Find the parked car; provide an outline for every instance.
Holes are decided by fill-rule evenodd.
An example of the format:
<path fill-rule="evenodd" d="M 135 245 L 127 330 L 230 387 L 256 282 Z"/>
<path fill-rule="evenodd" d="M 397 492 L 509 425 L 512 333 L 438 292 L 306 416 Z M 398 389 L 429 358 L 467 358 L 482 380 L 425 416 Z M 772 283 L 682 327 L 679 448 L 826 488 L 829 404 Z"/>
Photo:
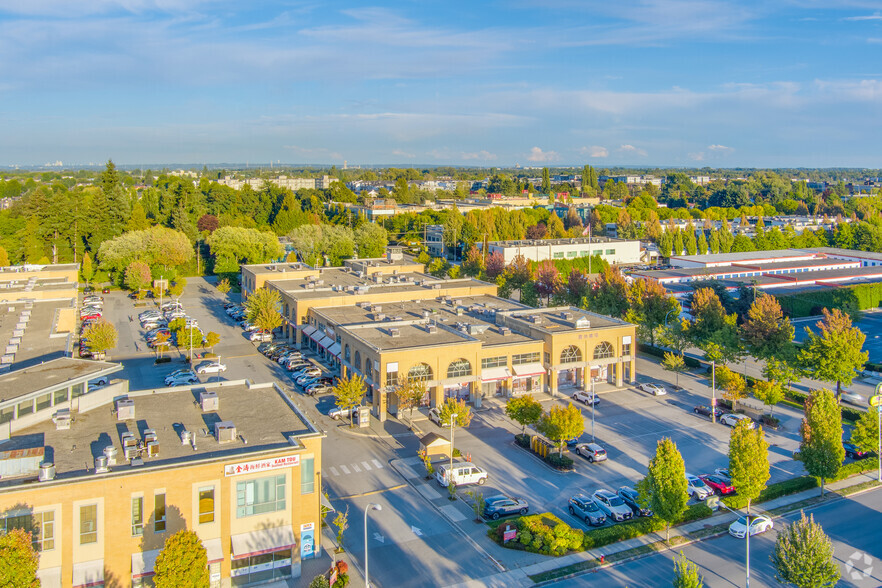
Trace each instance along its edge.
<path fill-rule="evenodd" d="M 247 321 L 242 321 L 240 324 L 244 331 L 251 332 L 259 330 L 259 327 L 250 323 Z"/>
<path fill-rule="evenodd" d="M 840 397 L 842 401 L 854 405 L 864 407 L 868 406 L 868 401 L 866 397 L 860 394 L 852 392 L 846 391 L 841 391 Z"/>
<path fill-rule="evenodd" d="M 174 387 L 192 384 L 198 382 L 198 378 L 192 374 L 185 374 L 172 379 L 171 381 L 167 382 L 167 386 Z"/>
<path fill-rule="evenodd" d="M 322 372 L 320 368 L 309 368 L 294 380 L 297 385 L 303 386 L 313 380 L 320 376 Z"/>
<path fill-rule="evenodd" d="M 105 386 L 110 382 L 109 376 L 101 376 L 88 382 L 90 388 L 95 388 Z"/>
<path fill-rule="evenodd" d="M 227 365 L 217 362 L 209 362 L 201 365 L 196 368 L 196 372 L 200 374 L 215 373 L 225 372 L 227 368 Z"/>
<path fill-rule="evenodd" d="M 314 365 L 304 360 L 296 359 L 289 362 L 282 362 L 283 367 L 285 367 L 288 371 L 292 372 L 292 377 L 299 377 L 301 371 L 305 369 Z"/>
<path fill-rule="evenodd" d="M 723 496 L 729 495 L 735 493 L 735 488 L 731 484 L 731 480 L 718 475 L 710 474 L 706 474 L 698 476 L 703 481 L 717 494 Z"/>
<path fill-rule="evenodd" d="M 588 405 L 595 405 L 600 401 L 596 394 L 588 392 L 581 390 L 577 390 L 572 396 L 573 400 L 582 402 Z"/>
<path fill-rule="evenodd" d="M 687 483 L 687 494 L 692 497 L 696 498 L 698 500 L 704 500 L 714 493 L 712 489 L 701 479 L 696 476 L 687 473 L 685 476 Z"/>
<path fill-rule="evenodd" d="M 440 427 L 449 427 L 450 425 L 449 421 L 442 422 L 439 408 L 434 407 L 429 409 L 428 413 L 428 417 L 430 421 L 435 423 Z"/>
<path fill-rule="evenodd" d="M 714 470 L 714 474 L 722 478 L 727 484 L 731 484 L 731 476 L 728 468 L 717 468 Z"/>
<path fill-rule="evenodd" d="M 167 375 L 164 380 L 167 386 L 171 381 L 186 376 L 191 376 L 195 378 L 195 374 L 191 370 L 187 369 L 180 369 L 172 372 Z"/>
<path fill-rule="evenodd" d="M 95 311 L 85 314 L 81 314 L 81 320 L 85 320 L 98 319 L 102 317 L 102 313 L 100 312 L 93 312 Z"/>
<path fill-rule="evenodd" d="M 642 507 L 639 502 L 639 495 L 636 490 L 629 486 L 621 486 L 617 492 L 618 496 L 631 508 L 632 512 L 635 516 L 646 517 L 652 517 L 654 512 L 650 509 Z"/>
<path fill-rule="evenodd" d="M 325 384 L 321 384 L 319 385 L 312 385 L 305 389 L 305 393 L 311 396 L 316 396 L 333 393 L 334 389 L 334 386 Z"/>
<path fill-rule="evenodd" d="M 110 293 L 110 289 L 109 287 L 105 287 L 102 289 L 102 293 L 106 293 L 104 294 Z"/>
<path fill-rule="evenodd" d="M 843 446 L 845 450 L 845 456 L 856 460 L 859 459 L 863 459 L 869 456 L 869 452 L 862 451 L 855 445 L 849 442 L 844 442 Z"/>
<path fill-rule="evenodd" d="M 698 415 L 705 416 L 710 418 L 713 413 L 718 420 L 723 416 L 723 411 L 718 408 L 712 408 L 708 406 L 702 405 L 694 407 L 693 412 Z"/>
<path fill-rule="evenodd" d="M 333 419 L 337 420 L 344 419 L 344 418 L 348 419 L 350 415 L 350 412 L 355 412 L 356 415 L 358 406 L 354 409 L 350 409 L 341 407 L 336 407 L 328 412 L 328 416 Z"/>
<path fill-rule="evenodd" d="M 267 332 L 263 331 L 256 331 L 251 333 L 249 337 L 250 341 L 255 342 L 267 342 L 272 341 L 273 337 L 272 333 Z"/>
<path fill-rule="evenodd" d="M 573 451 L 578 454 L 586 458 L 590 463 L 607 461 L 608 457 L 606 450 L 597 443 L 581 443 L 576 445 Z"/>
<path fill-rule="evenodd" d="M 83 303 L 86 304 L 95 302 L 100 303 L 101 303 L 105 300 L 102 296 L 94 295 L 88 295 L 83 298 Z"/>
<path fill-rule="evenodd" d="M 452 464 L 452 471 L 449 463 L 445 463 L 437 466 L 435 473 L 436 480 L 441 486 L 446 487 L 451 483 L 457 486 L 476 484 L 481 485 L 485 484 L 487 480 L 487 472 L 481 468 L 469 462 L 456 462 Z"/>
<path fill-rule="evenodd" d="M 637 386 L 638 389 L 652 394 L 657 396 L 662 395 L 666 395 L 667 393 L 666 389 L 656 384 L 650 383 L 644 383 Z"/>
<path fill-rule="evenodd" d="M 483 517 L 497 520 L 501 517 L 516 514 L 525 515 L 528 511 L 528 504 L 525 500 L 518 498 L 510 498 L 503 495 L 496 495 L 485 499 L 485 505 L 483 511 Z"/>
<path fill-rule="evenodd" d="M 755 426 L 755 423 L 747 416 L 742 414 L 728 413 L 719 418 L 720 423 L 731 427 L 735 427 L 739 422 L 744 421 L 748 421 L 748 428 L 752 430 Z"/>
<path fill-rule="evenodd" d="M 588 524 L 594 526 L 599 526 L 605 524 L 607 517 L 595 500 L 588 496 L 580 493 L 570 498 L 568 508 L 570 514 L 583 520 Z"/>
<path fill-rule="evenodd" d="M 160 305 L 160 309 L 164 311 L 175 309 L 183 309 L 183 305 L 178 301 L 169 301 Z"/>
<path fill-rule="evenodd" d="M 594 492 L 592 497 L 607 517 L 616 522 L 620 522 L 629 520 L 633 517 L 633 513 L 630 507 L 617 494 L 605 489 L 601 489 Z"/>
<path fill-rule="evenodd" d="M 753 536 L 769 530 L 774 527 L 773 521 L 768 517 L 764 515 L 754 515 L 750 523 L 750 535 Z M 729 534 L 737 538 L 745 538 L 747 530 L 747 522 L 744 516 L 739 518 L 729 526 Z"/>
<path fill-rule="evenodd" d="M 267 357 L 275 348 L 280 345 L 275 343 L 269 342 L 265 342 L 258 345 L 257 348 L 258 352 L 259 352 Z"/>

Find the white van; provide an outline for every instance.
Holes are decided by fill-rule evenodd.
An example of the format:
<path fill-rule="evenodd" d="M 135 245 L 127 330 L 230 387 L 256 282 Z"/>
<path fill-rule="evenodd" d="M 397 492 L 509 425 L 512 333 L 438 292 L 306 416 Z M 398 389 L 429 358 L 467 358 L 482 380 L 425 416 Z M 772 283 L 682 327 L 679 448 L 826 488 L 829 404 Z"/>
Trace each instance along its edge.
<path fill-rule="evenodd" d="M 485 484 L 488 475 L 483 469 L 469 462 L 456 462 L 452 464 L 452 482 L 457 486 L 476 484 L 481 485 Z M 438 483 L 443 487 L 447 487 L 451 481 L 448 475 L 448 471 L 451 467 L 449 463 L 444 463 L 443 465 L 439 464 L 435 472 L 435 477 Z"/>

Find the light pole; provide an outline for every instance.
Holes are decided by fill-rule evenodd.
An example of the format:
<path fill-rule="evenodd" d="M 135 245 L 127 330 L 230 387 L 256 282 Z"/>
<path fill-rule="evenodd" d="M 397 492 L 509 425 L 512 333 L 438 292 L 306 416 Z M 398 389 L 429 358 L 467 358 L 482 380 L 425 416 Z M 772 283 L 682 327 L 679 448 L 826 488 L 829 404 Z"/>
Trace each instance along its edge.
<path fill-rule="evenodd" d="M 672 309 L 665 315 L 664 324 L 664 328 L 667 328 L 668 324 L 668 317 L 669 317 L 671 313 L 675 312 L 676 309 Z"/>
<path fill-rule="evenodd" d="M 589 376 L 591 380 L 591 397 L 592 419 L 591 428 L 592 442 L 596 442 L 595 437 L 594 429 L 595 419 L 595 407 L 597 399 L 596 400 L 594 381 L 593 377 L 590 373 L 590 367 L 589 369 Z"/>
<path fill-rule="evenodd" d="M 749 588 L 750 574 L 750 527 L 751 515 L 745 513 L 746 532 L 745 530 L 746 548 L 746 565 L 745 588 Z M 721 506 L 732 513 L 737 515 L 740 519 L 741 513 L 728 507 L 717 496 L 712 496 L 707 501 L 707 505 L 711 508 L 719 507 Z"/>
<path fill-rule="evenodd" d="M 715 425 L 716 421 L 716 417 L 715 410 L 716 405 L 715 390 L 715 359 L 712 362 L 712 389 L 711 412 L 712 421 Z"/>
<path fill-rule="evenodd" d="M 448 476 L 448 485 L 453 482 L 452 466 L 453 462 L 454 444 L 454 439 L 455 421 L 458 415 L 457 413 L 452 413 L 449 418 L 450 418 L 451 437 L 450 442 L 450 454 Z"/>
<path fill-rule="evenodd" d="M 368 514 L 370 510 L 382 511 L 382 506 L 374 503 L 370 503 L 365 507 L 364 518 L 364 535 L 365 557 L 365 588 L 369 588 L 368 561 L 368 533 L 367 528 Z"/>

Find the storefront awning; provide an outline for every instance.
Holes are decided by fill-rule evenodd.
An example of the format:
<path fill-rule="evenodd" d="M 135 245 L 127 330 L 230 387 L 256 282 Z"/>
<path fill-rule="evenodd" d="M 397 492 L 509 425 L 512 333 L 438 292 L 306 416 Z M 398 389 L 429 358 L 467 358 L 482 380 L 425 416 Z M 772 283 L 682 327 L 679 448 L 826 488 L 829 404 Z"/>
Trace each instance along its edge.
<path fill-rule="evenodd" d="M 213 539 L 203 540 L 202 543 L 206 550 L 207 554 L 207 560 L 209 564 L 223 561 L 224 558 L 223 553 L 221 538 L 215 538 Z"/>
<path fill-rule="evenodd" d="M 328 348 L 328 352 L 338 358 L 340 358 L 341 346 L 339 343 L 334 343 Z"/>
<path fill-rule="evenodd" d="M 156 559 L 161 550 L 156 549 L 143 552 L 133 553 L 131 557 L 131 566 L 133 578 L 138 578 L 154 574 L 154 568 Z"/>
<path fill-rule="evenodd" d="M 326 349 L 330 348 L 334 343 L 333 339 L 327 336 L 326 336 L 317 342 L 319 346 L 323 347 Z"/>
<path fill-rule="evenodd" d="M 41 588 L 61 588 L 62 584 L 61 579 L 61 566 L 57 567 L 40 569 L 37 570 L 36 574 L 40 582 Z"/>
<path fill-rule="evenodd" d="M 545 367 L 540 363 L 530 363 L 526 364 L 513 366 L 513 369 L 516 376 L 521 377 L 545 375 Z"/>
<path fill-rule="evenodd" d="M 334 508 L 331 504 L 327 497 L 323 493 L 320 498 L 320 502 L 323 509 L 327 512 L 336 512 Z"/>
<path fill-rule="evenodd" d="M 73 564 L 73 577 L 72 586 L 75 588 L 84 588 L 103 585 L 104 581 L 104 559 Z"/>
<path fill-rule="evenodd" d="M 497 381 L 507 379 L 511 377 L 511 373 L 507 367 L 501 366 L 503 367 L 484 368 L 481 373 L 481 380 L 484 382 Z"/>
<path fill-rule="evenodd" d="M 318 330 L 316 330 L 310 334 L 309 338 L 316 342 L 320 340 L 324 337 L 324 333 Z"/>
<path fill-rule="evenodd" d="M 316 328 L 310 325 L 302 325 L 301 328 L 302 336 L 307 337 L 311 335 L 316 331 Z"/>
<path fill-rule="evenodd" d="M 231 536 L 232 557 L 237 559 L 294 547 L 296 542 L 292 526 L 282 526 Z"/>

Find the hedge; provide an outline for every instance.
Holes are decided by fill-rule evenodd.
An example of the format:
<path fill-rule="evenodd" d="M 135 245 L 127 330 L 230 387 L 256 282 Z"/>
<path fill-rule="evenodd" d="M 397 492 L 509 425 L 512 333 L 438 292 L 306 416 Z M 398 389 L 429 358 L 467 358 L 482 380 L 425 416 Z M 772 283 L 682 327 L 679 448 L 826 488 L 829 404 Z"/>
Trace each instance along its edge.
<path fill-rule="evenodd" d="M 877 457 L 856 460 L 841 467 L 835 477 L 826 480 L 827 483 L 842 480 L 854 475 L 877 470 L 879 463 Z"/>
<path fill-rule="evenodd" d="M 805 292 L 788 295 L 779 295 L 778 300 L 784 312 L 792 318 L 820 315 L 823 308 L 833 309 L 837 308 L 849 313 L 879 307 L 882 303 L 882 283 L 873 283 L 848 286 L 840 286 L 834 289 Z"/>
<path fill-rule="evenodd" d="M 650 355 L 661 358 L 664 358 L 664 354 L 667 352 L 673 352 L 673 350 L 666 349 L 658 347 L 654 347 L 647 343 L 640 342 L 638 345 L 638 351 Z M 684 363 L 688 368 L 700 368 L 702 363 L 698 360 L 690 356 L 683 355 Z"/>
<path fill-rule="evenodd" d="M 819 485 L 817 478 L 809 476 L 802 476 L 768 485 L 752 503 L 756 504 L 818 487 Z M 747 499 L 740 495 L 734 494 L 722 498 L 723 502 L 732 509 L 741 509 L 747 507 Z"/>
<path fill-rule="evenodd" d="M 503 543 L 503 535 L 506 525 L 500 524 L 491 527 L 487 532 L 489 537 L 504 547 L 548 555 L 560 556 L 570 551 L 582 550 L 584 542 L 584 531 L 570 527 L 555 515 L 546 512 L 538 514 L 522 516 L 507 522 L 517 527 L 517 539 Z"/>
<path fill-rule="evenodd" d="M 785 391 L 785 399 L 791 401 L 791 406 L 794 406 L 798 408 L 803 408 L 807 394 L 792 390 Z M 843 420 L 854 422 L 858 421 L 861 417 L 863 413 L 860 411 L 849 407 L 841 406 L 841 412 Z"/>

